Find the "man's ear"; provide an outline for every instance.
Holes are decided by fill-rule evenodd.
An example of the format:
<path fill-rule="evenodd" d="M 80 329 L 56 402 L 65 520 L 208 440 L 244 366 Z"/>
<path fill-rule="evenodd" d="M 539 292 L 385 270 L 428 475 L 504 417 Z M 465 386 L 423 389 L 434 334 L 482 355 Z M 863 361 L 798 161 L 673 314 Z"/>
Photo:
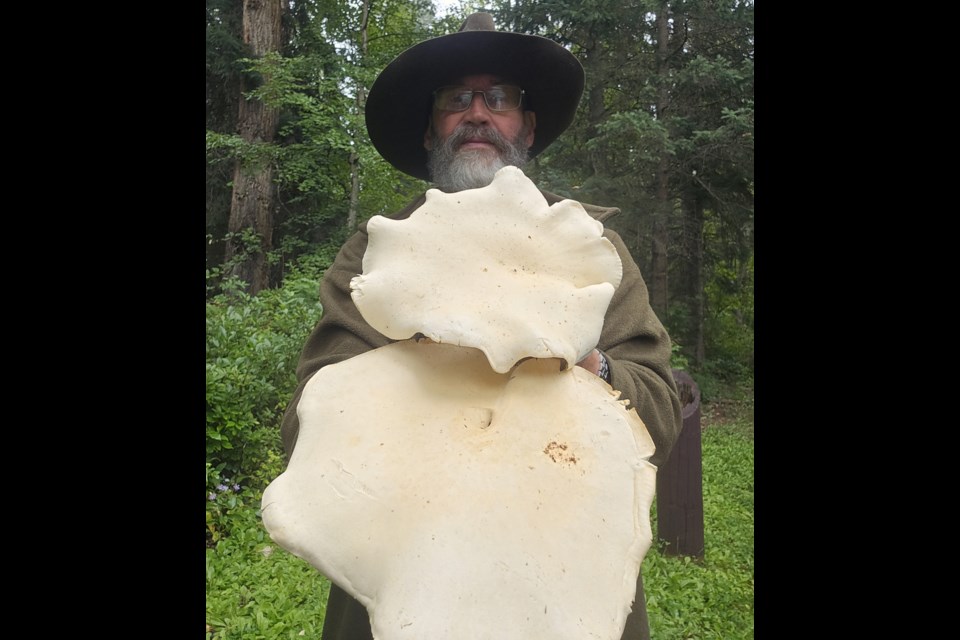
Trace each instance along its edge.
<path fill-rule="evenodd" d="M 524 114 L 525 125 L 528 130 L 525 141 L 528 148 L 533 144 L 535 135 L 536 119 L 535 112 L 529 111 L 525 111 Z"/>
<path fill-rule="evenodd" d="M 431 121 L 428 117 L 427 125 L 424 133 L 423 142 L 424 147 L 427 151 L 431 151 L 433 146 Z"/>

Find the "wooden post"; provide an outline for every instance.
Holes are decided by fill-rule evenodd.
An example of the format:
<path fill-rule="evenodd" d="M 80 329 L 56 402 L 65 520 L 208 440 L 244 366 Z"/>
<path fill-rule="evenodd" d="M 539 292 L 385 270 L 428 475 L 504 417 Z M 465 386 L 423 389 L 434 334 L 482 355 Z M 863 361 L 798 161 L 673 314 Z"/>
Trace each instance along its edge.
<path fill-rule="evenodd" d="M 668 555 L 684 555 L 704 558 L 704 525 L 702 484 L 700 391 L 692 378 L 684 371 L 674 370 L 673 374 L 678 386 L 682 403 L 682 426 L 680 434 L 666 463 L 657 472 L 657 537 L 667 543 L 664 552 Z"/>

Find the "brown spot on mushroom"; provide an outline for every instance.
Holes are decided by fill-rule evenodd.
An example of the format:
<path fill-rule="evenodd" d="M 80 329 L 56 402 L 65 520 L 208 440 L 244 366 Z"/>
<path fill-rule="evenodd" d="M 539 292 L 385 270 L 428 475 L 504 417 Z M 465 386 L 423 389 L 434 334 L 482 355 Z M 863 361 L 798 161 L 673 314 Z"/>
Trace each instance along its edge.
<path fill-rule="evenodd" d="M 565 443 L 560 443 L 552 441 L 544 448 L 543 452 L 554 462 L 564 462 L 570 464 L 576 464 L 578 460 L 575 454 L 567 451 L 570 446 Z"/>

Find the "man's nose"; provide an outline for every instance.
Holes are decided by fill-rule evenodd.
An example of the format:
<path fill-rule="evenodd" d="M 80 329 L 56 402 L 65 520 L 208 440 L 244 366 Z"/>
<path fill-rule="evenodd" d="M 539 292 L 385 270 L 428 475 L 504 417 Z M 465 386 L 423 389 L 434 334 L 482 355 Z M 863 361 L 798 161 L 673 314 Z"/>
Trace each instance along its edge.
<path fill-rule="evenodd" d="M 486 104 L 484 94 L 480 93 L 474 93 L 469 107 L 466 112 L 466 119 L 471 122 L 479 123 L 489 121 L 490 116 L 490 112 Z"/>

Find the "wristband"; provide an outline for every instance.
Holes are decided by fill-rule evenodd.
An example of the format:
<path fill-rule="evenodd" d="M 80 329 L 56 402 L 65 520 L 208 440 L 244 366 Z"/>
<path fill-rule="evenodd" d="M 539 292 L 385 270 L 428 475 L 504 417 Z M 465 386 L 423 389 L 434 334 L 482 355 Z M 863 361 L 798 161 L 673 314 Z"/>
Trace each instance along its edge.
<path fill-rule="evenodd" d="M 608 362 L 606 358 L 603 353 L 598 351 L 600 358 L 600 363 L 598 373 L 597 375 L 607 382 L 607 383 L 611 383 L 611 378 L 609 366 Z"/>

